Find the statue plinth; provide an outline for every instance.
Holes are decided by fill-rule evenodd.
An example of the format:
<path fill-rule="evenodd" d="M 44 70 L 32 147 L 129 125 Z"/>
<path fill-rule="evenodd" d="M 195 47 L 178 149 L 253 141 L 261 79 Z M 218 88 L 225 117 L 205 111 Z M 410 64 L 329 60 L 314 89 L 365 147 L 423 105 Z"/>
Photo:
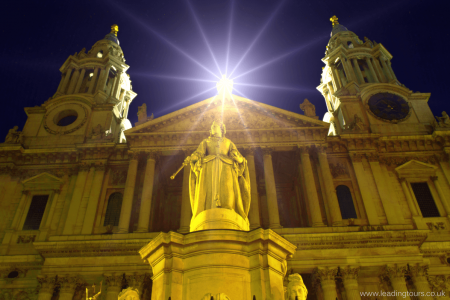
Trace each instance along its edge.
<path fill-rule="evenodd" d="M 226 295 L 230 300 L 245 299 L 261 299 L 284 300 L 283 278 L 286 272 L 286 259 L 295 252 L 296 247 L 285 239 L 270 229 L 264 230 L 260 228 L 249 232 L 232 230 L 212 230 L 192 232 L 184 235 L 175 232 L 161 233 L 139 251 L 141 258 L 151 266 L 153 273 L 153 284 L 152 295 L 157 299 L 198 300 L 204 299 L 206 295 Z"/>
<path fill-rule="evenodd" d="M 238 214 L 234 210 L 222 208 L 215 208 L 213 209 L 204 210 L 200 213 L 194 218 L 191 219 L 190 228 L 190 232 L 213 229 L 229 229 L 236 230 L 249 231 L 249 223 L 248 219 L 244 219 Z"/>

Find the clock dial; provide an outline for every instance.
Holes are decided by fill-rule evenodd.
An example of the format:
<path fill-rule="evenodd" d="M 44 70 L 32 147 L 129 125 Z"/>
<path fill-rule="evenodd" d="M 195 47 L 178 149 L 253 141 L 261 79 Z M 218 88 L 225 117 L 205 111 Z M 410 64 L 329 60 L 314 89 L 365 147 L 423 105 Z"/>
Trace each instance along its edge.
<path fill-rule="evenodd" d="M 374 115 L 382 119 L 392 121 L 399 121 L 404 119 L 409 115 L 410 109 L 408 103 L 401 97 L 397 95 L 389 93 L 379 93 L 374 95 L 370 98 L 368 102 L 369 108 Z"/>

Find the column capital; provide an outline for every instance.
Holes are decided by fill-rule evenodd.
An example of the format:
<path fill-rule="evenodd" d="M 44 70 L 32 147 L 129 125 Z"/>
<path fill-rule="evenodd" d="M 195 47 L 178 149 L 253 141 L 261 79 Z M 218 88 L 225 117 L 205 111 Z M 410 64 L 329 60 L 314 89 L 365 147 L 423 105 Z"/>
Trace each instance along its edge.
<path fill-rule="evenodd" d="M 53 293 L 57 279 L 55 275 L 41 275 L 36 277 L 39 284 L 40 293 Z"/>
<path fill-rule="evenodd" d="M 93 163 L 93 167 L 94 166 L 96 171 L 105 171 L 106 166 L 105 162 L 101 161 L 96 161 L 98 162 Z"/>
<path fill-rule="evenodd" d="M 129 160 L 138 160 L 139 156 L 140 153 L 137 151 L 128 150 L 128 154 L 127 152 Z"/>
<path fill-rule="evenodd" d="M 412 277 L 427 277 L 428 275 L 428 273 L 429 265 L 416 263 L 417 264 L 409 265 L 409 273 L 410 273 Z"/>
<path fill-rule="evenodd" d="M 378 154 L 376 153 L 368 153 L 366 156 L 369 162 L 379 162 L 380 160 L 380 158 Z"/>
<path fill-rule="evenodd" d="M 105 282 L 108 287 L 122 287 L 123 275 L 124 274 L 112 273 L 108 273 L 103 275 L 105 279 Z"/>
<path fill-rule="evenodd" d="M 408 268 L 406 264 L 389 264 L 384 266 L 383 271 L 390 279 L 399 278 L 405 279 L 404 278 L 404 277 L 408 270 Z"/>
<path fill-rule="evenodd" d="M 438 178 L 438 176 L 430 176 L 430 178 L 432 181 L 436 181 Z"/>
<path fill-rule="evenodd" d="M 146 160 L 155 160 L 155 161 L 159 159 L 161 155 L 162 154 L 158 151 L 144 151 L 143 154 Z"/>
<path fill-rule="evenodd" d="M 362 159 L 364 155 L 362 154 L 355 153 L 351 153 L 350 156 L 351 159 L 353 163 L 357 163 L 362 162 Z"/>
<path fill-rule="evenodd" d="M 141 290 L 141 287 L 145 280 L 148 275 L 147 273 L 139 273 L 135 272 L 133 273 L 126 273 L 125 276 L 127 283 L 130 287 L 135 288 L 139 290 Z"/>
<path fill-rule="evenodd" d="M 263 155 L 272 155 L 272 153 L 274 150 L 273 148 L 267 147 L 262 147 L 261 150 L 262 148 Z"/>
<path fill-rule="evenodd" d="M 438 292 L 442 291 L 447 292 L 450 290 L 450 275 L 437 275 L 435 276 L 428 276 L 428 280 L 431 286 L 432 286 L 433 292 Z"/>
<path fill-rule="evenodd" d="M 67 275 L 61 275 L 63 276 L 58 276 L 57 281 L 57 282 L 60 286 L 60 292 L 65 293 L 74 293 L 76 288 L 79 286 L 84 284 L 84 280 L 82 280 L 79 276 Z"/>
<path fill-rule="evenodd" d="M 311 148 L 311 146 L 309 145 L 298 145 L 298 149 L 297 151 L 299 155 L 306 154 L 310 154 Z"/>
<path fill-rule="evenodd" d="M 91 169 L 91 164 L 86 162 L 83 162 L 79 164 L 79 172 L 84 171 L 89 171 L 90 167 Z"/>
<path fill-rule="evenodd" d="M 316 281 L 321 282 L 325 280 L 332 280 L 334 281 L 338 271 L 338 267 L 318 267 L 314 269 L 313 274 L 313 281 Z"/>
<path fill-rule="evenodd" d="M 339 268 L 339 272 L 342 277 L 343 281 L 350 280 L 357 280 L 359 273 L 360 267 L 358 266 L 346 266 L 341 268 Z"/>
<path fill-rule="evenodd" d="M 255 156 L 255 154 L 257 147 L 244 147 L 241 152 L 245 157 L 250 155 L 251 156 Z"/>

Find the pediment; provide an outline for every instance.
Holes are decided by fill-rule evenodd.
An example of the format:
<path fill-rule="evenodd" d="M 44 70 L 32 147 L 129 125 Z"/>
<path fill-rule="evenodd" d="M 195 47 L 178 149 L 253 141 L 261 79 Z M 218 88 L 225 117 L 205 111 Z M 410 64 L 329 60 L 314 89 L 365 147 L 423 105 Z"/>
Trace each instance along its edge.
<path fill-rule="evenodd" d="M 399 176 L 402 177 L 424 177 L 435 176 L 437 168 L 436 166 L 418 161 L 416 160 L 412 160 L 396 168 L 395 169 Z"/>
<path fill-rule="evenodd" d="M 132 134 L 150 132 L 178 132 L 209 131 L 211 125 L 214 120 L 223 118 L 227 131 L 270 129 L 309 128 L 329 128 L 329 124 L 325 122 L 288 111 L 255 101 L 233 95 L 232 99 L 226 99 L 223 101 L 217 97 L 212 97 L 174 112 L 146 122 L 126 131 L 125 134 Z"/>
<path fill-rule="evenodd" d="M 25 190 L 42 190 L 59 189 L 64 182 L 63 181 L 63 180 L 48 173 L 44 172 L 45 173 L 42 173 L 22 181 Z"/>

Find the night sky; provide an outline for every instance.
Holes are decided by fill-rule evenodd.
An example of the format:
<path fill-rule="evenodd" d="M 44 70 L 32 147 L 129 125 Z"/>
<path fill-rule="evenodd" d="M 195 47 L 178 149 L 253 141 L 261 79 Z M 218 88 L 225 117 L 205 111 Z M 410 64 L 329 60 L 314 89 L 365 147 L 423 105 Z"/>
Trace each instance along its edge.
<path fill-rule="evenodd" d="M 3 1 L 1 23 L 2 39 L 0 52 L 2 60 L 1 71 L 3 113 L 0 119 L 0 140 L 15 125 L 22 129 L 27 119 L 23 107 L 40 105 L 55 93 L 61 77 L 59 69 L 68 57 L 84 47 L 88 50 L 108 33 L 112 24 L 119 24 L 118 39 L 123 50 L 134 90 L 138 95 L 133 102 L 128 117 L 133 125 L 137 120 L 137 107 L 146 102 L 149 116 L 152 112 L 158 117 L 216 95 L 215 83 L 191 80 L 218 81 L 215 77 L 198 64 L 219 76 L 218 66 L 225 73 L 228 52 L 228 75 L 235 69 L 232 77 L 251 71 L 235 80 L 235 94 L 301 114 L 299 105 L 306 97 L 315 105 L 317 114 L 322 118 L 325 112 L 325 101 L 316 88 L 320 83 L 322 60 L 332 27 L 329 18 L 337 14 L 340 23 L 363 39 L 364 36 L 383 44 L 393 56 L 392 66 L 399 81 L 411 90 L 432 93 L 429 103 L 434 115 L 439 115 L 443 109 L 450 113 L 449 80 L 449 56 L 450 42 L 447 12 L 444 1 L 401 1 L 383 0 L 373 1 L 227 0 L 164 0 L 148 1 Z M 211 51 L 216 58 L 218 67 L 212 58 Z"/>

